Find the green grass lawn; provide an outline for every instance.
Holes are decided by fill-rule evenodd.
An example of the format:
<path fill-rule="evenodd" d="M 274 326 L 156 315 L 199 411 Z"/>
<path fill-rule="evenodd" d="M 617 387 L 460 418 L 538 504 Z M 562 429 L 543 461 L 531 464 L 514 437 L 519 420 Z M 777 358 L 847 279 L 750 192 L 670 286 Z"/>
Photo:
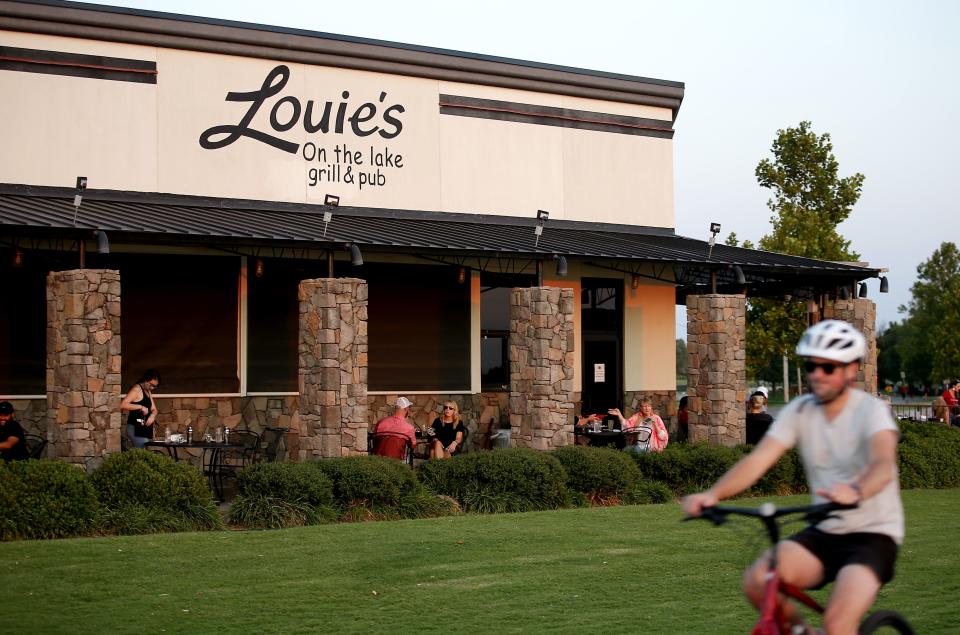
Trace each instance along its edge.
<path fill-rule="evenodd" d="M 6 543 L 0 545 L 0 581 L 6 598 L 0 611 L 0 633 L 133 633 L 498 632 L 748 633 L 753 613 L 739 596 L 739 573 L 763 544 L 758 531 L 745 519 L 717 529 L 706 523 L 681 523 L 678 505 L 658 505 L 337 525 L 265 532 L 220 532 Z M 908 533 L 894 581 L 884 589 L 877 605 L 906 613 L 919 633 L 957 632 L 960 616 L 955 601 L 960 592 L 960 490 L 905 492 Z M 778 502 L 802 504 L 806 497 L 778 498 Z"/>

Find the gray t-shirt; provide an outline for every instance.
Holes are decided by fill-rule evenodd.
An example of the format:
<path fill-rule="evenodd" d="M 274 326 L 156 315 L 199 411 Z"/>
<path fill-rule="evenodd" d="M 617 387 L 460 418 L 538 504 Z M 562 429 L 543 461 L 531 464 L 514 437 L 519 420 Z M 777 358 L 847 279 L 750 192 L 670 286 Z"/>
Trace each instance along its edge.
<path fill-rule="evenodd" d="M 855 483 L 866 471 L 870 462 L 870 438 L 879 431 L 890 430 L 900 433 L 888 406 L 882 401 L 860 390 L 851 388 L 848 400 L 840 414 L 832 421 L 827 420 L 823 409 L 812 395 L 805 395 L 790 402 L 781 412 L 766 434 L 788 447 L 799 446 L 814 504 L 827 501 L 814 493 L 818 489 L 828 489 L 836 483 Z M 897 473 L 883 490 L 862 502 L 858 508 L 837 513 L 838 518 L 826 520 L 817 526 L 822 530 L 830 533 L 843 534 L 857 532 L 868 532 L 888 535 L 898 544 L 902 544 L 904 533 L 904 516 L 899 491 L 899 477 Z"/>

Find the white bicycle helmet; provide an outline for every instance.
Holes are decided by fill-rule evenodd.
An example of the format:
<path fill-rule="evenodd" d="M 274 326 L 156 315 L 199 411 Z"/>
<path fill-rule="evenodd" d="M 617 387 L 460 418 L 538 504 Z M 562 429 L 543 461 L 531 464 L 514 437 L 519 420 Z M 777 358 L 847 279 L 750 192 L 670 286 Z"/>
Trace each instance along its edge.
<path fill-rule="evenodd" d="M 865 337 L 849 323 L 838 320 L 824 320 L 808 328 L 800 339 L 796 349 L 797 354 L 803 357 L 813 357 L 826 359 L 842 363 L 849 363 L 864 358 L 867 352 L 867 345 Z"/>

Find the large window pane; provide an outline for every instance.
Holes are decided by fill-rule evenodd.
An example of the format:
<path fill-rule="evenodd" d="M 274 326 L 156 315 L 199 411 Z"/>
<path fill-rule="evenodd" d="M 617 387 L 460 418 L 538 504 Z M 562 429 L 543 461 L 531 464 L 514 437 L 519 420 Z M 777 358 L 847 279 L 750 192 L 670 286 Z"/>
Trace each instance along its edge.
<path fill-rule="evenodd" d="M 457 283 L 457 268 L 440 266 L 366 264 L 363 274 L 369 284 L 368 323 L 369 343 L 369 389 L 375 391 L 389 390 L 406 391 L 430 390 L 443 391 L 470 389 L 470 342 L 469 285 Z"/>
<path fill-rule="evenodd" d="M 134 383 L 146 368 L 156 368 L 162 373 L 161 393 L 235 393 L 239 391 L 239 376 L 237 358 L 239 257 L 219 257 L 118 254 L 98 258 L 95 266 L 119 269 L 121 274 L 122 380 L 124 388 Z"/>
<path fill-rule="evenodd" d="M 298 392 L 298 359 L 299 313 L 298 287 L 301 280 L 326 277 L 326 263 L 315 261 L 264 258 L 261 277 L 256 277 L 256 259 L 248 260 L 248 320 L 247 389 L 251 392 Z"/>
<path fill-rule="evenodd" d="M 13 249 L 0 249 L 0 277 L 3 281 L 4 306 L 0 313 L 0 395 L 44 394 L 46 390 L 46 304 L 45 291 L 46 277 L 49 265 L 37 251 L 20 251 L 20 266 L 15 266 Z"/>

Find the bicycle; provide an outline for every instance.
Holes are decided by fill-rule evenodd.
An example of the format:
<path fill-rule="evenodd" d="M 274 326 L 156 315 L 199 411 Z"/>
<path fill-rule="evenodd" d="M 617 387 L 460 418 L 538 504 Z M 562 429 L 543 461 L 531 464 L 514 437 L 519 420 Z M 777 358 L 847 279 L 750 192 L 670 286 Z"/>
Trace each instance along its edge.
<path fill-rule="evenodd" d="M 778 508 L 772 503 L 765 503 L 758 508 L 746 508 L 719 506 L 702 509 L 701 516 L 684 518 L 684 520 L 704 519 L 719 525 L 725 523 L 728 515 L 738 515 L 757 518 L 762 522 L 773 547 L 769 559 L 759 619 L 750 635 L 791 635 L 792 628 L 783 611 L 779 597 L 781 593 L 822 615 L 825 609 L 821 604 L 800 589 L 781 580 L 777 574 L 777 545 L 780 540 L 780 526 L 777 519 L 788 515 L 802 514 L 805 521 L 814 525 L 830 517 L 833 512 L 856 507 L 856 505 L 846 505 L 829 502 L 821 504 L 795 507 Z M 890 610 L 879 610 L 867 615 L 857 631 L 862 635 L 878 632 L 891 632 L 879 630 L 888 627 L 903 635 L 914 635 L 913 629 L 902 615 Z"/>

